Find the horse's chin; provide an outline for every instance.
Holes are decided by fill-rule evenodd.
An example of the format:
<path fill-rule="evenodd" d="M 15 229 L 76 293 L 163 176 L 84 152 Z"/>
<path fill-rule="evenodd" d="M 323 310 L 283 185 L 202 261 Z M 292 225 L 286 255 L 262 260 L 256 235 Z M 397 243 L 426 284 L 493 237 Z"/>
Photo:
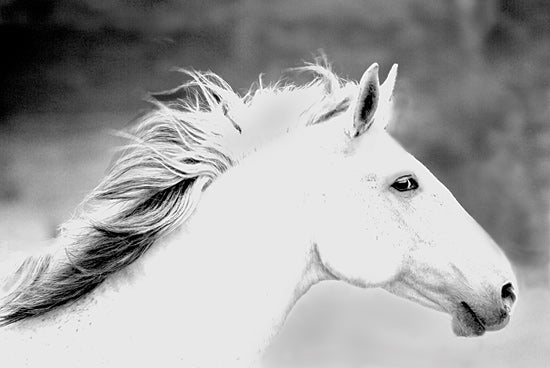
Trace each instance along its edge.
<path fill-rule="evenodd" d="M 455 312 L 453 316 L 452 323 L 453 332 L 458 336 L 470 337 L 477 336 L 481 336 L 486 332 L 486 327 L 480 319 L 468 304 L 462 301 L 457 307 Z"/>

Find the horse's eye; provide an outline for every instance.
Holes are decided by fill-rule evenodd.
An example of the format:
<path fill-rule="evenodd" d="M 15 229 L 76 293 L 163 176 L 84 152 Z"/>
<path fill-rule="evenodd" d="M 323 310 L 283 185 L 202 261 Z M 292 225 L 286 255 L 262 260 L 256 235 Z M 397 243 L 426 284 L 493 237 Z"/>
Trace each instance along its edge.
<path fill-rule="evenodd" d="M 418 183 L 412 176 L 408 175 L 397 178 L 395 181 L 391 186 L 393 188 L 401 192 L 409 191 L 417 189 L 419 187 Z"/>

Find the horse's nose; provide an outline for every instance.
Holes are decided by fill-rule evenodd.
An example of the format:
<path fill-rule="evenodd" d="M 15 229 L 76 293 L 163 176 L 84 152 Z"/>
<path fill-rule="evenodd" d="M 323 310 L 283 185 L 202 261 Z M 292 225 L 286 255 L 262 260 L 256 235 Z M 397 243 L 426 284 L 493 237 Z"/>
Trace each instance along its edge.
<path fill-rule="evenodd" d="M 510 313 L 515 302 L 517 298 L 515 290 L 511 282 L 508 282 L 502 286 L 501 293 L 502 300 L 506 309 L 507 313 Z"/>
<path fill-rule="evenodd" d="M 497 293 L 493 294 L 497 299 L 490 298 L 485 300 L 489 303 L 485 305 L 485 310 L 474 311 L 468 304 L 469 310 L 479 318 L 478 320 L 483 326 L 487 330 L 491 331 L 498 330 L 506 326 L 510 320 L 513 307 L 514 304 L 517 299 L 517 293 L 512 283 L 507 281 L 500 289 L 500 300 L 498 300 Z M 476 315 L 478 311 L 480 315 Z"/>
<path fill-rule="evenodd" d="M 513 305 L 517 299 L 517 295 L 513 285 L 511 282 L 506 282 L 501 288 L 501 301 L 500 305 L 496 308 L 490 308 L 491 312 L 487 315 L 484 316 L 485 328 L 488 330 L 497 330 L 502 328 L 507 325 L 510 319 Z"/>

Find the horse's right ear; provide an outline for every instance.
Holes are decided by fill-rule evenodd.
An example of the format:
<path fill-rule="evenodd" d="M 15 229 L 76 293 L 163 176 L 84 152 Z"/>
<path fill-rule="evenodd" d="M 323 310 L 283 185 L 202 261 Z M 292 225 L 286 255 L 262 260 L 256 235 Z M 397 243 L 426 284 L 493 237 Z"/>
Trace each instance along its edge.
<path fill-rule="evenodd" d="M 373 63 L 366 71 L 361 78 L 359 85 L 359 92 L 353 119 L 353 125 L 351 133 L 351 137 L 357 137 L 369 129 L 373 122 L 375 113 L 378 106 L 379 97 L 380 93 L 379 89 L 380 85 L 379 84 L 378 71 L 379 67 L 377 63 Z"/>

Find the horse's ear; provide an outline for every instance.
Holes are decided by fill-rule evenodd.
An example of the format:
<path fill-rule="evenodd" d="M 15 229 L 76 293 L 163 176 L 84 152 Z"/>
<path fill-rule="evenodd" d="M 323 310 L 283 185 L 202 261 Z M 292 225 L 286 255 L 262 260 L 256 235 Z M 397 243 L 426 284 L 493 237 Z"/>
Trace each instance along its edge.
<path fill-rule="evenodd" d="M 386 129 L 386 128 L 392 119 L 393 111 L 393 92 L 396 81 L 398 65 L 394 64 L 390 70 L 386 79 L 380 87 L 380 103 L 377 110 L 377 115 L 375 119 L 374 124 L 378 128 L 382 129 Z"/>
<path fill-rule="evenodd" d="M 398 68 L 398 64 L 393 64 L 393 65 L 388 74 L 385 80 L 380 88 L 380 93 L 381 97 L 385 102 L 389 102 L 392 100 L 394 87 L 395 87 L 396 80 Z"/>
<path fill-rule="evenodd" d="M 379 67 L 377 63 L 373 63 L 366 71 L 361 78 L 359 85 L 359 93 L 354 115 L 353 122 L 352 137 L 358 136 L 365 132 L 372 125 L 374 116 L 377 108 L 380 94 L 378 72 Z"/>

